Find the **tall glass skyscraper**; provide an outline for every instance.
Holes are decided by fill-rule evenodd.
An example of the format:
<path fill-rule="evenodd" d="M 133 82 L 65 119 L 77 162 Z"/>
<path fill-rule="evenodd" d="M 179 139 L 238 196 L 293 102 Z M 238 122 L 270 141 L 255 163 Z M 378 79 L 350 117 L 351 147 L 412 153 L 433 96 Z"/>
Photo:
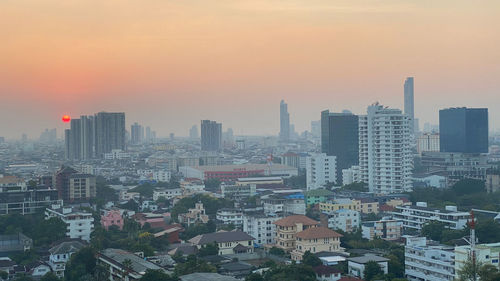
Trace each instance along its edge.
<path fill-rule="evenodd" d="M 222 147 L 222 124 L 215 121 L 205 120 L 201 120 L 201 151 L 219 151 Z"/>
<path fill-rule="evenodd" d="M 358 116 L 351 113 L 331 113 L 327 110 L 321 112 L 321 144 L 322 152 L 327 154 L 329 156 L 336 156 L 336 183 L 340 185 L 342 182 L 342 170 L 347 169 L 354 165 L 358 165 L 358 153 L 359 149 L 358 142 L 358 128 L 359 124 L 358 120 Z"/>
<path fill-rule="evenodd" d="M 443 109 L 439 111 L 440 150 L 442 152 L 476 153 L 488 153 L 488 108 L 464 108 L 455 108 Z"/>

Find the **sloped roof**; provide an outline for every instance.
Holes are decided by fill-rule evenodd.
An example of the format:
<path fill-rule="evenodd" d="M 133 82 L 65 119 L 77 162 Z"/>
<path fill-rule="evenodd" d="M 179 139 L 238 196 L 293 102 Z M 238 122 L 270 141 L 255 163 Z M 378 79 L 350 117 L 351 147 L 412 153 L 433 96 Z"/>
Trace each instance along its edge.
<path fill-rule="evenodd" d="M 314 272 L 319 275 L 325 275 L 335 273 L 341 273 L 343 272 L 335 268 L 330 266 L 320 265 L 313 268 Z"/>
<path fill-rule="evenodd" d="M 280 226 L 294 226 L 299 223 L 303 224 L 304 225 L 315 225 L 319 224 L 319 222 L 307 217 L 308 216 L 302 215 L 292 215 L 276 221 L 273 223 Z"/>
<path fill-rule="evenodd" d="M 215 242 L 219 243 L 228 242 L 246 241 L 250 240 L 254 240 L 256 239 L 244 232 L 240 231 L 229 231 L 225 232 L 221 232 L 211 233 L 199 235 L 188 241 L 198 245 L 202 245 Z"/>
<path fill-rule="evenodd" d="M 325 238 L 338 237 L 342 237 L 342 235 L 328 228 L 324 227 L 312 227 L 300 232 L 296 234 L 296 237 L 304 239 L 310 239 Z"/>
<path fill-rule="evenodd" d="M 75 253 L 81 249 L 86 246 L 81 242 L 79 241 L 65 241 L 49 249 L 49 252 L 54 255 L 59 254 Z"/>

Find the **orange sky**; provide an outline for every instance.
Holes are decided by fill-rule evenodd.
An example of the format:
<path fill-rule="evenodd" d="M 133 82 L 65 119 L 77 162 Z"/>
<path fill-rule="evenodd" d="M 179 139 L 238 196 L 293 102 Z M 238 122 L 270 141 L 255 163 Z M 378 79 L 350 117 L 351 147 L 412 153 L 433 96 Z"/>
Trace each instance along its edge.
<path fill-rule="evenodd" d="M 279 129 L 279 101 L 284 98 L 289 104 L 291 120 L 299 131 L 308 130 L 310 121 L 319 119 L 319 112 L 324 109 L 336 110 L 349 109 L 356 113 L 363 113 L 368 105 L 375 101 L 394 107 L 402 107 L 402 86 L 405 76 L 415 76 L 415 111 L 422 123 L 429 121 L 437 124 L 438 109 L 453 106 L 489 107 L 491 125 L 500 128 L 500 1 L 430 0 L 413 1 L 365 0 L 178 0 L 2 0 L 0 8 L 0 136 L 18 137 L 24 132 L 35 138 L 43 128 L 63 127 L 59 118 L 64 112 L 75 116 L 102 111 L 126 111 L 128 123 L 138 121 L 151 126 L 164 136 L 171 132 L 186 136 L 191 124 L 199 124 L 200 118 L 222 121 L 225 128 L 232 127 L 236 134 L 276 134 Z M 12 123 L 12 115 L 19 116 Z"/>

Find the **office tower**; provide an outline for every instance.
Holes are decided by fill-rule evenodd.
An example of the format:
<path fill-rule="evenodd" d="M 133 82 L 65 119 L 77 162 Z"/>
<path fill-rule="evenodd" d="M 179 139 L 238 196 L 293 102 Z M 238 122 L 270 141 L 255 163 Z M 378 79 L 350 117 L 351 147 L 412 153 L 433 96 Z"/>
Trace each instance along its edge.
<path fill-rule="evenodd" d="M 314 138 L 320 138 L 321 136 L 321 120 L 316 120 L 318 121 L 311 121 L 311 133 Z"/>
<path fill-rule="evenodd" d="M 152 132 L 150 127 L 148 126 L 147 125 L 145 132 L 146 132 L 145 135 L 145 139 L 147 143 L 148 141 L 148 143 L 152 141 Z"/>
<path fill-rule="evenodd" d="M 288 107 L 284 100 L 281 100 L 280 105 L 280 134 L 279 132 L 280 141 L 284 142 L 288 142 L 290 138 L 290 120 L 288 111 Z"/>
<path fill-rule="evenodd" d="M 201 150 L 206 151 L 217 151 L 221 150 L 222 146 L 222 124 L 215 121 L 205 120 L 201 120 Z"/>
<path fill-rule="evenodd" d="M 440 152 L 480 153 L 488 153 L 488 108 L 464 108 L 455 108 L 443 109 L 439 111 Z"/>
<path fill-rule="evenodd" d="M 125 150 L 125 113 L 115 113 L 101 112 L 95 115 L 95 134 L 96 138 L 95 147 L 95 152 L 97 157 L 102 158 L 105 153 L 109 153 L 114 149 L 118 149 Z"/>
<path fill-rule="evenodd" d="M 325 184 L 336 181 L 336 156 L 329 156 L 325 153 L 315 153 L 306 158 L 306 186 L 308 191 L 315 189 L 324 188 Z"/>
<path fill-rule="evenodd" d="M 331 113 L 327 110 L 321 112 L 321 151 L 329 156 L 336 156 L 336 184 L 342 184 L 342 170 L 358 164 L 358 160 L 359 156 L 358 151 L 359 148 L 358 143 L 358 116 L 349 112 L 337 113 Z"/>
<path fill-rule="evenodd" d="M 404 84 L 404 114 L 406 114 L 410 119 L 410 133 L 414 135 L 414 124 L 415 120 L 414 115 L 414 78 L 412 77 L 407 77 Z"/>
<path fill-rule="evenodd" d="M 143 141 L 144 137 L 144 128 L 136 122 L 132 125 L 131 126 L 131 143 L 134 144 L 139 144 Z"/>
<path fill-rule="evenodd" d="M 368 183 L 369 191 L 378 194 L 384 194 L 404 192 L 411 190 L 412 185 L 411 176 L 412 178 L 413 158 L 410 146 L 411 142 L 410 123 L 410 117 L 402 112 L 398 109 L 392 109 L 382 106 L 377 103 L 368 107 L 367 115 L 359 116 L 359 156 L 360 178 L 362 182 Z"/>
<path fill-rule="evenodd" d="M 199 138 L 198 129 L 196 125 L 194 125 L 190 128 L 189 133 L 190 140 L 191 139 L 197 139 Z"/>
<path fill-rule="evenodd" d="M 94 116 L 80 116 L 80 119 L 72 119 L 70 123 L 70 129 L 65 130 L 65 138 L 66 158 L 72 160 L 85 160 L 90 159 L 94 157 L 94 144 L 95 140 L 94 127 Z"/>

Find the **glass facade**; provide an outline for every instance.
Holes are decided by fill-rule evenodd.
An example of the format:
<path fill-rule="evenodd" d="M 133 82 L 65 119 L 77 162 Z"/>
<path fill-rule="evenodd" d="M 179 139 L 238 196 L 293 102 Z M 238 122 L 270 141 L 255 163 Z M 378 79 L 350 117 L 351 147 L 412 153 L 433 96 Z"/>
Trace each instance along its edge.
<path fill-rule="evenodd" d="M 440 134 L 440 152 L 446 152 L 473 153 L 488 153 L 488 108 L 451 108 L 446 109 L 440 110 L 439 114 Z"/>

